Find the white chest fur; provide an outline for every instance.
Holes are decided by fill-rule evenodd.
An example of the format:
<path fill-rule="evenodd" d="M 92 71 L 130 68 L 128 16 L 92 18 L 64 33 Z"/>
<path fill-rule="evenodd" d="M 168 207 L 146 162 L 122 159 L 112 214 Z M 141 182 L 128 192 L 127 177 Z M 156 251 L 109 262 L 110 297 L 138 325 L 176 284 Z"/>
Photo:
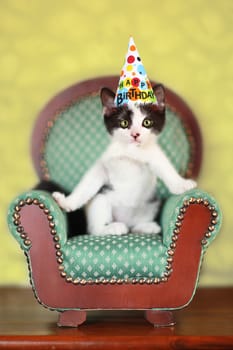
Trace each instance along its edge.
<path fill-rule="evenodd" d="M 149 166 L 149 164 L 143 163 L 137 160 L 130 158 L 126 156 L 122 156 L 118 157 L 114 157 L 109 159 L 103 164 L 106 172 L 109 183 L 113 190 L 109 197 L 113 205 L 119 206 L 130 207 L 136 207 L 144 205 L 145 201 L 149 200 L 154 196 L 156 184 L 156 178 Z"/>

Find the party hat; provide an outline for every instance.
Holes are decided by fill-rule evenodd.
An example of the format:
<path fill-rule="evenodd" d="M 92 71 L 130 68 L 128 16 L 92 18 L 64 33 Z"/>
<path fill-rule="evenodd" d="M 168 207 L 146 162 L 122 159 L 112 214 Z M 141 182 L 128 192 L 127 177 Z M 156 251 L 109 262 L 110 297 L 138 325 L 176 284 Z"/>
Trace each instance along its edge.
<path fill-rule="evenodd" d="M 121 72 L 121 74 L 115 98 L 114 102 L 116 106 L 121 106 L 126 104 L 135 103 L 139 104 L 143 103 L 157 103 L 157 100 L 155 96 L 150 82 L 148 78 L 143 64 L 133 39 L 134 38 L 130 37 L 128 51 L 125 58 L 125 62 Z"/>

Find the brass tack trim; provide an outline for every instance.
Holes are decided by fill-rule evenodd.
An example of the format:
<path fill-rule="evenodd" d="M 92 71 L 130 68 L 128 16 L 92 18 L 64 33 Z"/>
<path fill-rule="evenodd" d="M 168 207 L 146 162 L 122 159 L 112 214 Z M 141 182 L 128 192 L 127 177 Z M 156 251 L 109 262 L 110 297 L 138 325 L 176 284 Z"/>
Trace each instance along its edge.
<path fill-rule="evenodd" d="M 211 236 L 211 232 L 206 232 L 205 235 L 206 238 L 210 238 Z"/>
<path fill-rule="evenodd" d="M 203 199 L 201 198 L 197 198 L 196 202 L 199 204 L 203 203 Z"/>
<path fill-rule="evenodd" d="M 178 221 L 175 223 L 176 227 L 179 227 L 177 228 L 181 227 L 182 223 L 179 221 Z"/>
<path fill-rule="evenodd" d="M 170 245 L 171 250 L 172 249 L 175 249 L 176 247 L 176 243 L 174 242 L 173 241 Z"/>
<path fill-rule="evenodd" d="M 27 205 L 31 205 L 33 201 L 33 199 L 31 198 L 27 198 L 26 201 Z"/>
<path fill-rule="evenodd" d="M 20 218 L 20 214 L 16 212 L 13 214 L 13 216 L 16 220 Z"/>
<path fill-rule="evenodd" d="M 159 284 L 161 281 L 161 279 L 159 278 L 154 278 L 153 283 L 155 284 Z"/>
<path fill-rule="evenodd" d="M 180 228 L 175 228 L 173 232 L 174 234 L 178 235 L 180 232 Z"/>
<path fill-rule="evenodd" d="M 118 279 L 117 282 L 117 284 L 123 284 L 124 280 L 122 279 Z"/>
<path fill-rule="evenodd" d="M 162 277 L 161 280 L 163 282 L 167 282 L 168 281 L 168 277 L 164 276 L 166 277 Z"/>
<path fill-rule="evenodd" d="M 202 242 L 201 240 L 202 245 L 206 245 L 207 243 L 207 239 L 205 237 L 203 240 L 202 238 Z"/>
<path fill-rule="evenodd" d="M 61 264 L 63 263 L 63 258 L 61 257 L 60 256 L 57 260 L 58 263 Z"/>
<path fill-rule="evenodd" d="M 189 204 L 193 204 L 196 203 L 196 198 L 191 197 L 189 200 Z"/>
<path fill-rule="evenodd" d="M 167 253 L 169 254 L 167 255 L 173 256 L 174 254 L 174 250 L 170 249 L 169 249 Z"/>
<path fill-rule="evenodd" d="M 72 281 L 72 277 L 66 277 L 66 282 L 71 283 Z"/>
<path fill-rule="evenodd" d="M 153 281 L 152 279 L 146 279 L 146 284 L 150 285 L 154 282 Z"/>
<path fill-rule="evenodd" d="M 88 281 L 87 279 L 87 284 L 91 285 L 94 284 L 94 281 L 90 279 Z"/>
<path fill-rule="evenodd" d="M 173 234 L 172 239 L 173 242 L 176 242 L 178 240 L 178 236 L 175 234 Z"/>
<path fill-rule="evenodd" d="M 87 282 L 85 279 L 82 279 L 80 282 L 81 285 L 84 286 L 88 283 Z"/>
<path fill-rule="evenodd" d="M 116 279 L 110 279 L 109 283 L 113 285 L 116 284 Z"/>
<path fill-rule="evenodd" d="M 78 279 L 76 279 L 71 282 L 74 282 L 72 283 L 76 285 L 80 283 L 80 280 Z"/>

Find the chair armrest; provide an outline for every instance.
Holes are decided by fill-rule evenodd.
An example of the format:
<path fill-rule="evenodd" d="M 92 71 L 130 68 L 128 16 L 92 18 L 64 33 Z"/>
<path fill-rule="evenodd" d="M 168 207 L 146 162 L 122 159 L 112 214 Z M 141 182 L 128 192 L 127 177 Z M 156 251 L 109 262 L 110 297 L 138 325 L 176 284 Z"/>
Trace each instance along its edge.
<path fill-rule="evenodd" d="M 23 209 L 28 206 L 36 206 L 38 214 L 42 211 L 48 219 L 48 223 L 54 231 L 59 238 L 60 244 L 65 244 L 67 237 L 67 228 L 66 215 L 60 208 L 49 193 L 45 191 L 31 190 L 32 191 L 25 192 L 20 195 L 10 204 L 8 212 L 8 217 L 7 219 L 9 228 L 11 233 L 18 242 L 21 248 L 25 251 L 29 250 L 31 246 L 31 242 L 25 231 L 22 223 L 23 217 Z M 30 219 L 33 223 L 37 214 L 35 213 Z M 38 227 L 37 230 L 39 232 Z"/>
<path fill-rule="evenodd" d="M 182 224 L 187 208 L 191 205 L 199 205 L 209 209 L 211 215 L 211 219 L 209 225 L 203 234 L 202 244 L 204 251 L 214 239 L 219 231 L 222 221 L 222 213 L 216 200 L 212 196 L 205 192 L 199 189 L 194 189 L 189 191 L 188 191 L 181 195 L 173 195 L 166 201 L 161 213 L 161 223 L 163 235 L 163 242 L 168 248 L 170 245 L 174 234 L 179 233 L 179 228 Z M 192 220 L 199 220 L 198 216 Z"/>

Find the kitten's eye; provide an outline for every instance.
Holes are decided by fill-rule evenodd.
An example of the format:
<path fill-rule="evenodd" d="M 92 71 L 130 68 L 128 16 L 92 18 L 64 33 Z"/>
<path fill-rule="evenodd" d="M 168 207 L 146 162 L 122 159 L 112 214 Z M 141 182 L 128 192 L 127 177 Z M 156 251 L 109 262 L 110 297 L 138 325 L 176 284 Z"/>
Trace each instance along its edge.
<path fill-rule="evenodd" d="M 153 125 L 153 120 L 146 118 L 145 120 L 144 118 L 142 125 L 147 128 L 151 128 Z"/>
<path fill-rule="evenodd" d="M 128 120 L 124 119 L 120 121 L 120 127 L 124 129 L 127 128 L 128 128 L 129 124 Z"/>

